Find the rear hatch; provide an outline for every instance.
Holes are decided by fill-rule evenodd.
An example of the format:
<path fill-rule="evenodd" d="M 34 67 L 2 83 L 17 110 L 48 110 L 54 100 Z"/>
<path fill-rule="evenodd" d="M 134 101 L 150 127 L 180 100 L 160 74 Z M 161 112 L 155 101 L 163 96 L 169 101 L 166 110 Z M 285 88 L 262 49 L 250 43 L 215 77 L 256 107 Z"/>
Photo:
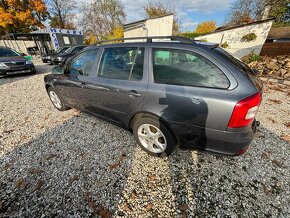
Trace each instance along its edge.
<path fill-rule="evenodd" d="M 217 48 L 212 48 L 225 58 L 231 62 L 241 70 L 252 82 L 255 86 L 259 92 L 262 92 L 263 87 L 263 83 L 261 79 L 259 78 L 257 73 L 246 64 L 239 59 L 240 58 L 234 57 L 234 56 L 223 49 L 219 47 L 215 47 Z"/>

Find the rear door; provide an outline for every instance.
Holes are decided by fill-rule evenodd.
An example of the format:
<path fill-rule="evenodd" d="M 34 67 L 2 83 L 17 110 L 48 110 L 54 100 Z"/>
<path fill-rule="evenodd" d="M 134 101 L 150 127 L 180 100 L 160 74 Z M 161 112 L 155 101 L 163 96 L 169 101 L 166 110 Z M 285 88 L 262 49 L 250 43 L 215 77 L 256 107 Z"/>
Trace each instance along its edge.
<path fill-rule="evenodd" d="M 90 98 L 91 106 L 90 111 L 115 122 L 121 124 L 127 117 L 143 100 L 145 96 L 148 82 L 148 77 L 147 70 L 148 63 L 145 58 L 147 54 L 145 47 L 140 47 L 136 46 L 130 47 L 119 47 L 105 47 L 102 52 L 99 63 L 96 75 L 90 82 Z"/>

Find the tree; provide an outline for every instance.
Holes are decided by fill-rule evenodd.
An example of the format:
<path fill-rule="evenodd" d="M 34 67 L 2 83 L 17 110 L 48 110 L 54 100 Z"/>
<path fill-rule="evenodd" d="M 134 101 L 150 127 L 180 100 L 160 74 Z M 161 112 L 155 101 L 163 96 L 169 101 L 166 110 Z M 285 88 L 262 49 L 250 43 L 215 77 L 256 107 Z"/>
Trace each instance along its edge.
<path fill-rule="evenodd" d="M 228 25 L 238 25 L 248 23 L 258 19 L 258 18 L 262 16 L 262 13 L 265 7 L 264 0 L 237 0 L 237 1 L 233 3 L 230 12 L 226 21 Z"/>
<path fill-rule="evenodd" d="M 217 26 L 216 28 L 216 22 L 214 21 L 207 21 L 203 22 L 199 24 L 198 25 L 195 31 L 195 33 L 200 34 L 205 34 L 213 31 L 216 30 Z"/>
<path fill-rule="evenodd" d="M 279 26 L 290 25 L 290 1 L 288 0 L 277 0 L 273 1 L 273 0 L 269 3 L 271 4 L 271 8 L 269 13 L 269 17 L 276 17 L 274 25 L 277 26 Z"/>
<path fill-rule="evenodd" d="M 267 17 L 275 17 L 274 25 L 285 25 L 290 24 L 290 0 L 238 0 L 233 4 L 227 19 L 227 25 L 237 25 L 251 22 L 253 21 L 262 19 L 263 15 L 267 10 L 267 8 L 270 8 L 269 13 Z"/>
<path fill-rule="evenodd" d="M 15 32 L 29 32 L 38 28 L 44 28 L 43 22 L 48 18 L 48 14 L 46 5 L 45 5 L 44 1 L 40 0 L 0 0 L 0 34 Z"/>
<path fill-rule="evenodd" d="M 74 25 L 71 21 L 74 15 L 74 11 L 76 8 L 76 1 L 74 0 L 50 0 L 49 5 L 49 11 L 51 16 L 51 20 L 50 25 L 51 27 L 67 29 L 74 29 Z"/>
<path fill-rule="evenodd" d="M 108 35 L 113 33 L 116 28 L 122 26 L 122 24 L 125 20 L 126 15 L 124 10 L 124 6 L 122 4 L 119 0 L 98 0 L 82 6 L 83 17 L 80 24 L 84 27 L 85 31 L 89 31 L 96 36 L 97 40 L 101 40 L 107 37 Z"/>
<path fill-rule="evenodd" d="M 150 3 L 145 6 L 144 9 L 147 16 L 147 18 L 154 18 L 156 17 L 165 15 L 170 14 L 175 12 L 173 8 L 172 10 L 172 7 L 168 6 L 165 5 L 160 2 L 156 3 Z M 173 30 L 173 35 L 178 35 L 180 32 L 180 24 L 178 19 L 176 18 L 174 18 L 173 23 L 173 27 L 172 32 Z"/>

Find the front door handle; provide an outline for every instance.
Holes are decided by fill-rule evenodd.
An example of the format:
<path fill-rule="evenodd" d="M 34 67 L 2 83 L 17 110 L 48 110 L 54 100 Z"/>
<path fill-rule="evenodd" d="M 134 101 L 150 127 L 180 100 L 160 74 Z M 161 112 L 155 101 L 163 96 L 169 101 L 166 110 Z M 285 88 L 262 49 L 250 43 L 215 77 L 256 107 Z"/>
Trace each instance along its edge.
<path fill-rule="evenodd" d="M 130 98 L 142 97 L 141 96 L 141 94 L 134 90 L 131 90 L 128 94 Z"/>

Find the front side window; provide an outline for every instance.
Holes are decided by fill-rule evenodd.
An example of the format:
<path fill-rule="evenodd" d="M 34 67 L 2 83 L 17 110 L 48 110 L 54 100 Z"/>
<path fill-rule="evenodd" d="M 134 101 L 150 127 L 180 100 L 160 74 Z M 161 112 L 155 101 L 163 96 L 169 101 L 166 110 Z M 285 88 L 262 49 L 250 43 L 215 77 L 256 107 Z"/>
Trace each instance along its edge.
<path fill-rule="evenodd" d="M 126 48 L 114 47 L 116 48 L 105 48 L 102 56 L 98 73 L 98 76 L 104 78 L 110 78 L 115 79 L 126 80 L 137 81 L 142 80 L 143 76 L 144 49 L 140 47 Z"/>
<path fill-rule="evenodd" d="M 96 60 L 97 52 L 98 54 L 98 49 L 94 49 L 96 50 L 91 50 L 83 52 L 72 60 L 67 67 L 66 72 L 67 74 L 74 75 L 89 75 Z"/>
<path fill-rule="evenodd" d="M 153 63 L 154 81 L 157 83 L 192 86 L 197 86 L 219 88 L 229 88 L 229 82 L 226 76 L 222 73 L 220 69 L 215 66 L 212 62 L 200 55 L 189 51 L 169 49 L 153 49 Z"/>

